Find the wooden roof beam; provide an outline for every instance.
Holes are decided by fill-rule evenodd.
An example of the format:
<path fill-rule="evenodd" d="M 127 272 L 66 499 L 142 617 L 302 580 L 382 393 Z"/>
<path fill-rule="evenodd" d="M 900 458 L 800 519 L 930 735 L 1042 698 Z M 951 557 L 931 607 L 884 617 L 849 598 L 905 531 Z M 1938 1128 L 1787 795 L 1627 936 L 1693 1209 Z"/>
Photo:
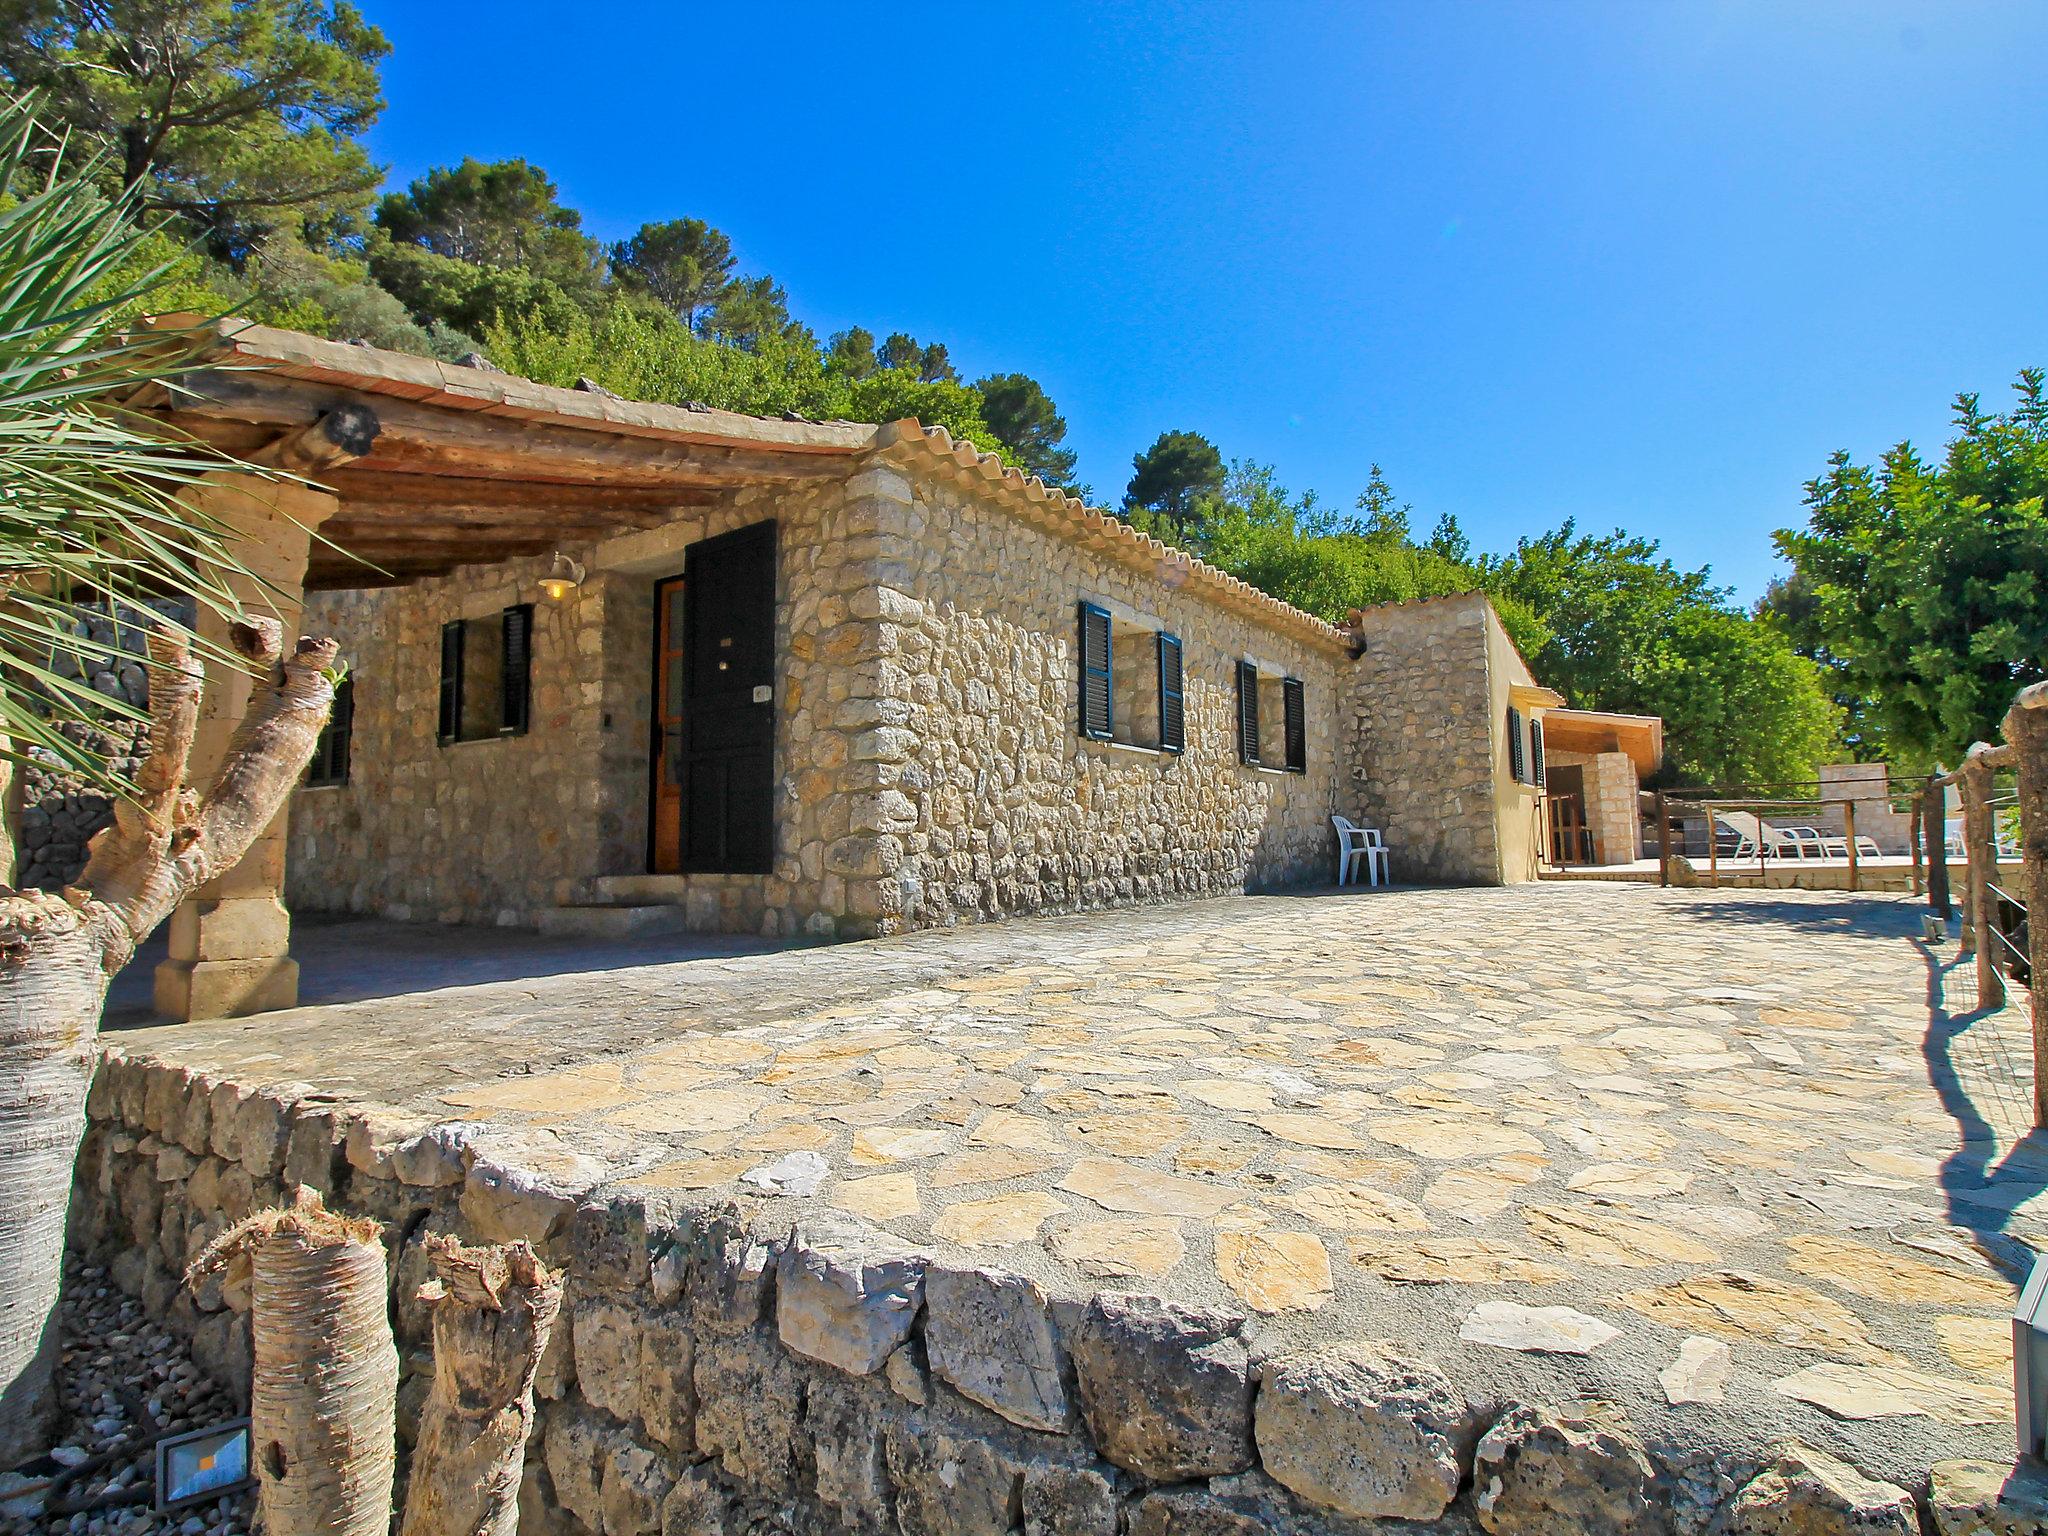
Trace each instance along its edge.
<path fill-rule="evenodd" d="M 433 471 L 534 480 L 561 478 L 586 484 L 720 489 L 743 484 L 768 484 L 841 477 L 850 472 L 850 454 L 708 445 L 555 426 L 488 414 L 429 407 L 380 395 L 376 413 L 382 428 L 372 452 L 359 461 L 366 468 L 418 466 Z M 205 370 L 181 379 L 173 417 L 308 425 L 354 396 L 346 390 L 255 372 Z"/>

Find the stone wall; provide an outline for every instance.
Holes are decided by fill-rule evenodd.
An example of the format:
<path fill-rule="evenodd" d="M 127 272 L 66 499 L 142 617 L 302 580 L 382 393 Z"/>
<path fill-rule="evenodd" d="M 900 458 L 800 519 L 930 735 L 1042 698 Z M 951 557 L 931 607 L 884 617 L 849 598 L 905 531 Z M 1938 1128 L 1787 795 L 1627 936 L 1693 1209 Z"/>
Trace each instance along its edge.
<path fill-rule="evenodd" d="M 860 486 L 886 530 L 877 600 L 890 689 L 885 740 L 876 743 L 857 787 L 876 796 L 873 863 L 887 920 L 904 927 L 1207 895 L 1330 877 L 1334 843 L 1327 816 L 1348 800 L 1335 727 L 1338 680 L 1352 664 L 1340 645 L 1309 646 L 1177 589 L 1165 572 L 1136 571 L 1041 529 L 959 487 L 924 485 L 876 468 Z M 1156 708 L 1155 633 L 1173 632 L 1183 643 L 1186 751 L 1087 740 L 1078 730 L 1077 605 L 1083 598 L 1111 608 L 1118 620 L 1115 646 L 1138 663 L 1119 666 L 1118 716 L 1144 725 Z M 1262 677 L 1302 679 L 1307 730 L 1306 773 L 1247 766 L 1238 757 L 1235 666 L 1241 657 L 1257 661 Z M 1276 688 L 1268 705 L 1277 742 L 1279 705 Z"/>
<path fill-rule="evenodd" d="M 1355 742 L 1346 755 L 1360 819 L 1386 833 L 1391 875 L 1396 881 L 1500 883 L 1501 871 L 1486 630 L 1491 610 L 1483 597 L 1475 594 L 1369 608 L 1356 617 L 1365 648 L 1344 686 L 1339 717 Z"/>
<path fill-rule="evenodd" d="M 398 1399 L 401 1445 L 409 1445 L 432 1369 L 423 1238 L 448 1231 L 474 1242 L 527 1239 L 568 1274 L 563 1312 L 536 1384 L 543 1408 L 525 1466 L 520 1529 L 530 1536 L 733 1536 L 759 1530 L 940 1536 L 1254 1536 L 1339 1536 L 1393 1519 L 1430 1532 L 1541 1536 L 1570 1531 L 1706 1536 L 1706 1532 L 1917 1533 L 1915 1495 L 1793 1441 L 1763 1460 L 1700 1443 L 1648 1443 L 1600 1404 L 1469 1399 L 1430 1362 L 1387 1340 L 1326 1340 L 1274 1350 L 1240 1316 L 1132 1293 L 1051 1294 L 1021 1274 L 944 1263 L 858 1225 L 791 1228 L 762 1200 L 747 1212 L 668 1191 L 595 1191 L 573 1152 L 515 1158 L 483 1129 L 356 1115 L 311 1090 L 254 1090 L 112 1050 L 93 1084 L 70 1236 L 191 1344 L 199 1366 L 246 1402 L 251 1368 L 247 1259 L 193 1292 L 180 1285 L 182 1268 L 225 1226 L 303 1186 L 382 1224 L 392 1263 L 392 1306 L 402 1362 Z M 2002 1469 L 1953 1462 L 1937 1468 L 1924 1504 L 1994 1491 Z"/>
<path fill-rule="evenodd" d="M 112 800 L 62 769 L 48 749 L 30 745 L 10 792 L 15 804 L 16 885 L 54 891 L 75 881 L 86 865 L 88 843 L 112 818 Z M 148 706 L 146 615 L 123 606 L 118 621 L 104 602 L 78 604 L 76 629 L 81 638 L 122 651 L 121 659 L 61 651 L 50 659 L 51 669 L 60 675 L 88 681 L 98 693 L 141 710 Z M 147 725 L 111 717 L 101 728 L 67 720 L 56 727 L 63 735 L 105 756 L 116 773 L 131 774 L 139 763 L 133 754 L 146 735 Z M 190 603 L 165 603 L 164 611 L 191 623 Z"/>

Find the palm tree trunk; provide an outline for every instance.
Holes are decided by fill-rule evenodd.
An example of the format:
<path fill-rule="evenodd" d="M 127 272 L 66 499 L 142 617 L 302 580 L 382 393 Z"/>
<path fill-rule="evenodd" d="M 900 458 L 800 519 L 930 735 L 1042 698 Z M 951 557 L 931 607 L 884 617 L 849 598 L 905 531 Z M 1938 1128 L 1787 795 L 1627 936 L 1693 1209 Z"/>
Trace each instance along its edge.
<path fill-rule="evenodd" d="M 182 639 L 165 627 L 152 631 L 149 754 L 136 775 L 136 795 L 116 806 L 115 822 L 98 835 L 80 884 L 61 895 L 0 889 L 0 1468 L 41 1450 L 55 1414 L 56 1308 L 60 1288 L 66 1212 L 107 983 L 186 895 L 234 865 L 275 815 L 307 764 L 332 703 L 334 642 L 303 640 L 279 671 L 281 628 L 273 619 L 235 626 L 231 639 L 259 676 L 273 676 L 273 686 L 257 689 L 209 789 L 199 798 L 185 782 L 202 692 L 202 673 Z"/>
<path fill-rule="evenodd" d="M 401 1536 L 516 1536 L 523 1457 L 534 1426 L 534 1377 L 561 1305 L 561 1277 L 542 1266 L 527 1243 L 471 1250 L 452 1238 L 428 1237 L 428 1256 L 437 1276 L 421 1293 L 433 1302 L 435 1376 L 413 1455 Z"/>

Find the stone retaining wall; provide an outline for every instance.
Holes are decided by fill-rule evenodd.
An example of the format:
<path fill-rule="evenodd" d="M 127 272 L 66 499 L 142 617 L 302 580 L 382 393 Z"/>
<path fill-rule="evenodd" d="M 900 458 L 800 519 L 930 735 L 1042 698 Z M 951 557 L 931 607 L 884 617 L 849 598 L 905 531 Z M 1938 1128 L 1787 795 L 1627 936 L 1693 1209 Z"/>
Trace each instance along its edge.
<path fill-rule="evenodd" d="M 250 1368 L 246 1265 L 189 1294 L 177 1273 L 224 1226 L 302 1184 L 385 1225 L 401 1354 L 401 1441 L 414 1426 L 432 1366 L 427 1315 L 418 1301 L 424 1234 L 453 1231 L 474 1242 L 527 1238 L 569 1275 L 562 1326 L 540 1372 L 541 1429 L 528 1453 L 521 1531 L 556 1536 L 732 1536 L 757 1529 L 940 1536 L 1187 1536 L 1358 1533 L 1395 1519 L 1432 1531 L 1547 1536 L 1562 1532 L 1916 1534 L 1924 1511 L 1941 1531 L 2040 1529 L 2015 1515 L 2025 1484 L 1999 1492 L 2000 1468 L 1951 1462 L 1915 1491 L 1872 1480 L 1821 1452 L 1792 1443 L 1766 1464 L 1706 1444 L 1648 1445 L 1601 1405 L 1471 1401 L 1433 1365 L 1384 1340 L 1326 1340 L 1309 1349 L 1269 1353 L 1245 1317 L 1131 1293 L 1057 1294 L 993 1267 L 950 1267 L 858 1225 L 788 1228 L 765 1198 L 744 1209 L 678 1191 L 599 1194 L 577 1155 L 529 1141 L 518 1155 L 483 1129 L 356 1115 L 312 1089 L 257 1091 L 112 1050 L 95 1080 L 71 1219 L 74 1243 L 109 1257 L 116 1280 L 189 1339 L 203 1369 L 246 1395 Z"/>

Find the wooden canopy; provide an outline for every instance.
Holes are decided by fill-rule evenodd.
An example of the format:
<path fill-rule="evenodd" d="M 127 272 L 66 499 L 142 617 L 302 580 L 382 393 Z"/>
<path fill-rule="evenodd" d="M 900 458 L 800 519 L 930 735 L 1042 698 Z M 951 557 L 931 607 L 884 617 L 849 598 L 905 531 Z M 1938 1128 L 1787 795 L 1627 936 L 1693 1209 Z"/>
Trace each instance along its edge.
<path fill-rule="evenodd" d="M 311 590 L 402 584 L 464 565 L 546 553 L 567 544 L 659 524 L 739 487 L 790 485 L 849 474 L 853 455 L 873 445 L 873 425 L 769 420 L 706 408 L 643 404 L 595 390 L 557 388 L 481 368 L 459 366 L 255 325 L 219 322 L 205 369 L 170 386 L 151 385 L 132 402 L 175 428 L 247 459 L 291 470 L 334 492 L 340 504 L 313 544 L 305 584 Z M 195 317 L 168 316 L 158 326 L 190 330 Z"/>
<path fill-rule="evenodd" d="M 1542 717 L 1546 749 L 1592 754 L 1618 751 L 1627 753 L 1635 764 L 1639 778 L 1651 776 L 1661 765 L 1663 757 L 1663 722 L 1660 717 L 1588 710 L 1556 708 L 1546 711 Z"/>

